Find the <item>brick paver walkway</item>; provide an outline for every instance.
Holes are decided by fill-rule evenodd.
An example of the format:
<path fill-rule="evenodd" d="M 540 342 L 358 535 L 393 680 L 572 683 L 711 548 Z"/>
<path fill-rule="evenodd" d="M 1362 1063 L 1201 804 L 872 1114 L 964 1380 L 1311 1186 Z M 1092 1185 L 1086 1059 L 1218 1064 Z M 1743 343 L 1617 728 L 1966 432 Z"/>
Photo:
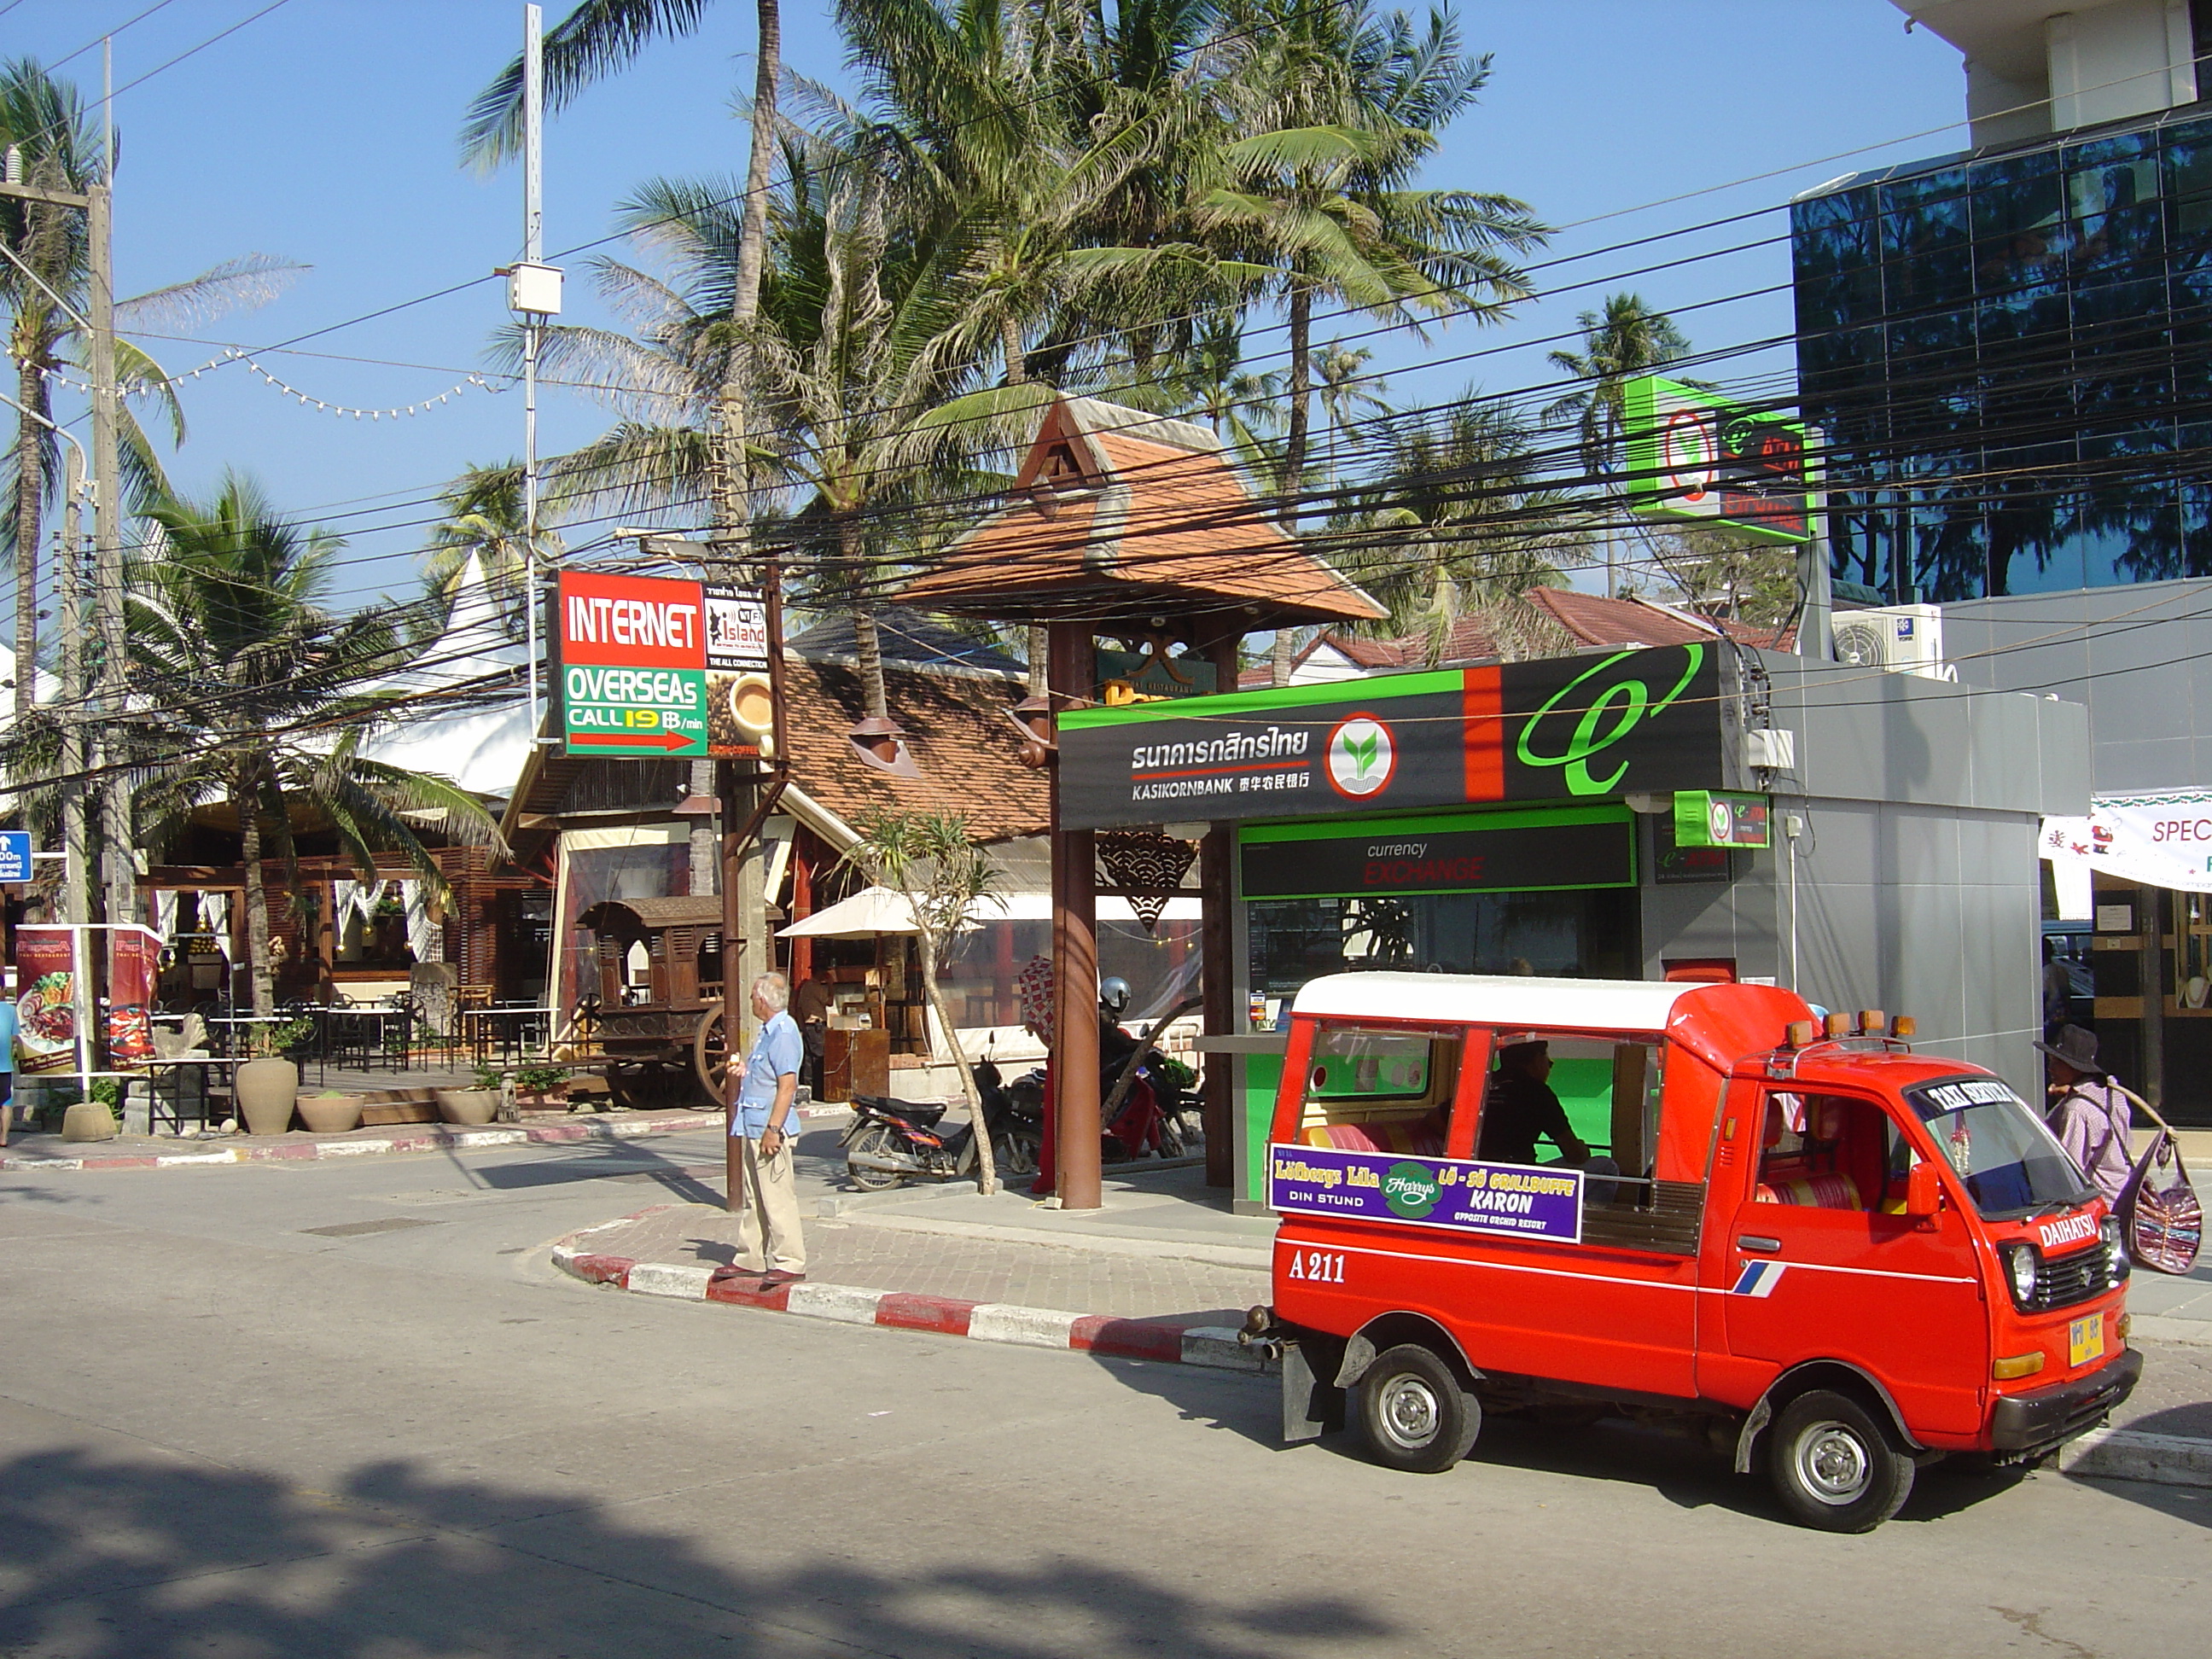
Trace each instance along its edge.
<path fill-rule="evenodd" d="M 1237 1324 L 1250 1306 L 1270 1299 L 1268 1273 L 1176 1256 L 1167 1245 L 1158 1254 L 1111 1253 L 1076 1244 L 1037 1243 L 910 1231 L 866 1221 L 808 1219 L 804 1223 L 810 1280 L 896 1291 L 1133 1318 L 1218 1315 L 1201 1322 Z M 640 1261 L 720 1265 L 733 1258 L 737 1218 L 710 1205 L 677 1205 L 575 1237 L 577 1249 Z"/>

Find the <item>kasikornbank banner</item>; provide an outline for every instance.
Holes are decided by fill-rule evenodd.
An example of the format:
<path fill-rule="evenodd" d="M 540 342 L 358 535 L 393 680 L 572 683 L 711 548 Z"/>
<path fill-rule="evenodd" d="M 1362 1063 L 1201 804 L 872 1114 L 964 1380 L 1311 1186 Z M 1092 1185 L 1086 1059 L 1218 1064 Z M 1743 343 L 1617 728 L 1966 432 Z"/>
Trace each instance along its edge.
<path fill-rule="evenodd" d="M 1269 1147 L 1269 1206 L 1276 1211 L 1401 1223 L 1462 1232 L 1577 1244 L 1582 1237 L 1583 1172 L 1563 1167 L 1539 1167 L 1275 1144 Z"/>
<path fill-rule="evenodd" d="M 2051 862 L 2063 896 L 2070 884 L 2081 887 L 2081 903 L 2063 908 L 2062 915 L 2087 917 L 2088 881 L 2094 872 L 2172 890 L 2212 893 L 2212 794 L 2203 791 L 2177 791 L 2149 794 L 2092 798 L 2092 813 L 2087 817 L 2046 817 L 2042 822 L 2041 855 Z"/>
<path fill-rule="evenodd" d="M 1692 645 L 1261 690 L 1113 709 L 1069 711 L 1059 719 L 1060 823 L 1076 829 L 1200 819 L 1249 819 L 1510 801 L 1595 799 L 1629 792 L 1724 788 L 1719 670 L 1714 647 Z"/>

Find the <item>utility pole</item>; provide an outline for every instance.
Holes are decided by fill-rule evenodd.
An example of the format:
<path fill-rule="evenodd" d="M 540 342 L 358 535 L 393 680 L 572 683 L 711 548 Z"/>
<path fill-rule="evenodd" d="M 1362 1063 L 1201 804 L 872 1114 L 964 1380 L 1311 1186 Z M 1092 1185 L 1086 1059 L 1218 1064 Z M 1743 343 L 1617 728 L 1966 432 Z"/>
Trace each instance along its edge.
<path fill-rule="evenodd" d="M 93 906 L 89 881 L 84 775 L 88 763 L 86 742 L 83 634 L 82 502 L 86 487 L 83 451 L 72 441 L 65 456 L 66 495 L 56 570 L 59 586 L 61 635 L 63 771 L 65 781 L 63 795 L 64 873 L 64 919 L 78 923 L 91 921 Z"/>
<path fill-rule="evenodd" d="M 540 738 L 538 517 L 539 493 L 537 419 L 537 375 L 542 331 L 547 319 L 562 312 L 562 270 L 543 261 L 542 8 L 535 3 L 524 6 L 524 252 L 520 262 L 498 272 L 508 277 L 508 307 L 520 320 L 523 335 L 524 435 L 523 500 L 525 538 L 523 591 L 526 634 L 526 672 L 530 729 L 533 741 L 553 741 Z"/>
<path fill-rule="evenodd" d="M 112 254 L 112 52 L 104 54 L 106 89 L 102 177 L 88 189 L 87 196 L 94 523 L 94 606 L 100 653 L 100 705 L 102 763 L 110 769 L 100 786 L 101 865 L 107 922 L 137 921 L 139 913 L 130 785 L 120 766 L 129 747 L 121 732 L 125 712 L 126 653 L 118 436 L 119 397 L 116 381 Z"/>

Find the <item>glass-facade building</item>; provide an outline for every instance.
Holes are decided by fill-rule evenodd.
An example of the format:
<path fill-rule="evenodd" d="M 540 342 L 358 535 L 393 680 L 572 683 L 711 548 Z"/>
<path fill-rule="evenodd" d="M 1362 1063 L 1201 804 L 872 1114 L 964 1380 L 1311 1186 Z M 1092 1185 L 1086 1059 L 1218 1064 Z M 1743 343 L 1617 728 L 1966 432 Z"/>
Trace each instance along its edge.
<path fill-rule="evenodd" d="M 1803 413 L 1826 430 L 1834 576 L 1875 589 L 1885 603 L 1945 602 L 2212 574 L 2212 116 L 2202 104 L 2121 131 L 2094 130 L 1856 177 L 1793 204 L 1792 240 Z"/>

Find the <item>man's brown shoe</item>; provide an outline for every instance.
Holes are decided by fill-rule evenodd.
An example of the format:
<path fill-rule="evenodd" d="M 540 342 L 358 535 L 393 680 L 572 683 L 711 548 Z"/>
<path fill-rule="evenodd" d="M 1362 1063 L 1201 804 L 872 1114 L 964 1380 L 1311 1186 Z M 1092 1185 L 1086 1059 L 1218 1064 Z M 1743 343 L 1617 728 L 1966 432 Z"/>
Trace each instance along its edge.
<path fill-rule="evenodd" d="M 806 1276 L 802 1273 L 796 1273 L 780 1270 L 772 1270 L 761 1276 L 763 1284 L 771 1287 L 788 1285 L 803 1281 Z"/>

